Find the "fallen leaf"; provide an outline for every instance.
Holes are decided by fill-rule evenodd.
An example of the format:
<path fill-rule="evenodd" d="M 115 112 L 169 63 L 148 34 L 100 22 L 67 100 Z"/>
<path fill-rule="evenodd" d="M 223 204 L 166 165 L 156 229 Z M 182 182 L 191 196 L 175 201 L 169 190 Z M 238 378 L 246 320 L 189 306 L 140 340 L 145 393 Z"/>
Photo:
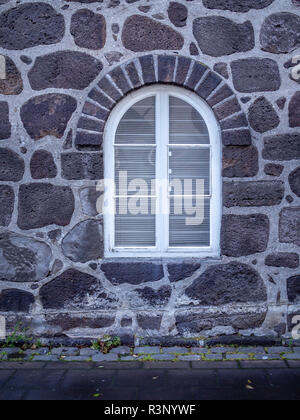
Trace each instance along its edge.
<path fill-rule="evenodd" d="M 158 376 L 154 377 L 151 379 L 156 380 L 160 377 Z"/>
<path fill-rule="evenodd" d="M 254 388 L 252 386 L 248 385 L 246 385 L 246 388 L 250 390 L 254 390 Z"/>

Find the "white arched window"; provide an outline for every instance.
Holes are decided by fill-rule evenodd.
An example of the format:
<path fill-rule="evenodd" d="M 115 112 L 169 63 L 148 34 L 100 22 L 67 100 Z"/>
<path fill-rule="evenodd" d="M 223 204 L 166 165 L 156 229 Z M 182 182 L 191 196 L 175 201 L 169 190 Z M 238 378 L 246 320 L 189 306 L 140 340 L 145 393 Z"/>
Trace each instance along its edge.
<path fill-rule="evenodd" d="M 221 145 L 219 127 L 213 112 L 207 104 L 195 94 L 182 88 L 160 85 L 140 89 L 124 98 L 114 109 L 107 123 L 104 136 L 105 192 L 104 228 L 105 234 L 105 257 L 193 257 L 218 256 L 220 252 L 221 200 Z"/>

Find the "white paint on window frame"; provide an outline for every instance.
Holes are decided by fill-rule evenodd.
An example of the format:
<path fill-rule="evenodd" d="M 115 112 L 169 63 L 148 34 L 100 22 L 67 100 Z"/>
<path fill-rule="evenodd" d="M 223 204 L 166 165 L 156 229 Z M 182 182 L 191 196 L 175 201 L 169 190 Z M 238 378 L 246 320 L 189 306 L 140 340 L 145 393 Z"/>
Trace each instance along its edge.
<path fill-rule="evenodd" d="M 204 100 L 194 93 L 183 88 L 158 84 L 154 86 L 145 87 L 129 94 L 118 103 L 112 111 L 106 124 L 104 135 L 104 176 L 105 180 L 104 209 L 104 236 L 105 258 L 143 258 L 147 257 L 154 258 L 220 258 L 220 239 L 222 212 L 222 147 L 220 126 L 212 110 Z M 116 133 L 120 122 L 127 111 L 138 102 L 155 95 L 158 99 L 156 103 L 156 126 L 157 146 L 161 151 L 164 146 L 169 146 L 169 115 L 165 112 L 162 118 L 161 109 L 168 110 L 168 95 L 174 96 L 188 103 L 198 111 L 206 123 L 209 132 L 211 152 L 211 196 L 210 219 L 210 247 L 167 247 L 165 242 L 169 240 L 169 223 L 164 223 L 162 215 L 156 214 L 156 236 L 157 242 L 156 247 L 115 247 L 114 241 L 115 233 L 114 200 L 115 191 L 111 188 L 115 177 L 114 171 L 115 163 L 114 149 Z M 167 153 L 164 167 L 159 170 L 157 177 L 162 176 L 165 170 L 165 175 L 168 180 L 168 160 Z M 163 205 L 167 205 L 164 201 L 169 199 L 166 193 L 160 201 Z M 159 141 L 163 139 L 164 144 Z"/>

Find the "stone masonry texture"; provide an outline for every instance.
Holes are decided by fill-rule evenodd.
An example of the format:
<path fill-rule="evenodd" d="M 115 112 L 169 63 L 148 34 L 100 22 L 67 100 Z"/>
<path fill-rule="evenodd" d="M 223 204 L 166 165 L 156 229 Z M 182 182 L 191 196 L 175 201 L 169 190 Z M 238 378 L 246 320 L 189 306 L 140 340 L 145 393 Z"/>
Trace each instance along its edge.
<path fill-rule="evenodd" d="M 35 336 L 76 338 L 81 337 L 98 338 L 106 334 L 121 336 L 124 343 L 131 343 L 134 335 L 136 340 L 195 339 L 238 334 L 248 338 L 266 336 L 271 340 L 291 337 L 292 316 L 300 314 L 300 83 L 292 78 L 293 57 L 300 54 L 300 1 L 290 0 L 117 0 L 22 0 L 0 1 L 0 60 L 5 63 L 5 78 L 0 78 L 0 314 L 5 316 L 10 330 L 20 321 Z M 222 208 L 219 258 L 211 258 L 107 259 L 104 253 L 105 224 L 96 206 L 104 193 L 95 186 L 103 178 L 105 169 L 103 142 L 108 119 L 116 104 L 133 91 L 156 83 L 175 85 L 195 93 L 213 110 L 221 135 Z"/>

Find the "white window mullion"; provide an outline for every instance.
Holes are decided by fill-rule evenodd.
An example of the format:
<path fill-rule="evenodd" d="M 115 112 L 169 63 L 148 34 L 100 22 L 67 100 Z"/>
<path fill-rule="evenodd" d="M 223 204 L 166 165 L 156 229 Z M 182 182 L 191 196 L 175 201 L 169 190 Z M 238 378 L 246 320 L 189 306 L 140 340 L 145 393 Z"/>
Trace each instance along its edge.
<path fill-rule="evenodd" d="M 162 95 L 159 90 L 156 95 L 156 138 L 157 150 L 156 173 L 156 194 L 157 198 L 156 209 L 157 209 L 156 216 L 156 247 L 159 253 L 163 251 L 163 234 L 162 236 L 163 228 L 163 221 L 161 215 L 161 210 L 162 206 L 161 201 L 160 178 L 163 171 L 163 165 L 161 141 L 162 135 L 162 127 L 163 121 L 162 116 L 163 112 Z"/>
<path fill-rule="evenodd" d="M 162 252 L 166 252 L 168 248 L 169 244 L 169 159 L 168 155 L 169 150 L 168 146 L 169 142 L 169 95 L 167 91 L 163 90 L 161 93 L 161 100 L 163 113 L 162 111 L 161 116 L 162 121 L 161 126 L 161 137 L 160 141 L 161 147 L 162 171 L 160 175 L 160 179 L 162 180 L 161 195 L 161 204 L 162 208 L 161 217 L 163 226 L 162 235 Z"/>

